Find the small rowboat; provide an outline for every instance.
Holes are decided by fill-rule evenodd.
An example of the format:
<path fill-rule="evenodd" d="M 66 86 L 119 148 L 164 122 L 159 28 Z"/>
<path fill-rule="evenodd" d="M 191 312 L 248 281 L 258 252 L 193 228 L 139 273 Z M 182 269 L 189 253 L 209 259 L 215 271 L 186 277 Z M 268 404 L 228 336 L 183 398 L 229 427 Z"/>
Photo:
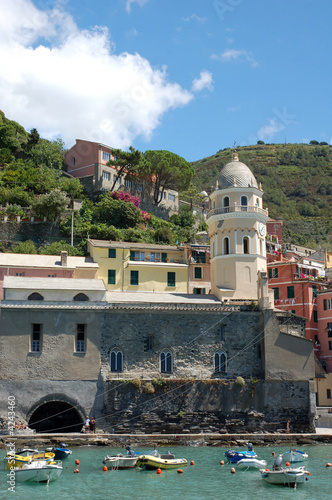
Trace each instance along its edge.
<path fill-rule="evenodd" d="M 164 455 L 153 456 L 155 455 L 142 455 L 138 457 L 136 465 L 142 469 L 151 470 L 155 470 L 159 468 L 162 469 L 172 469 L 177 468 L 180 466 L 187 466 L 187 460 L 182 458 L 183 459 L 175 459 L 175 455 L 168 453 Z"/>
<path fill-rule="evenodd" d="M 308 458 L 308 454 L 302 451 L 294 449 L 290 449 L 292 450 L 283 453 L 282 455 L 285 459 L 286 460 L 291 463 L 304 461 L 305 460 Z"/>
<path fill-rule="evenodd" d="M 104 464 L 110 469 L 116 469 L 123 470 L 125 469 L 134 468 L 138 459 L 138 456 L 124 456 L 121 454 L 119 454 L 115 456 L 105 456 L 103 463 Z"/>
<path fill-rule="evenodd" d="M 46 482 L 53 481 L 58 479 L 63 470 L 61 461 L 55 462 L 54 461 L 50 463 L 46 461 L 32 461 L 21 466 L 23 467 L 14 468 L 13 470 L 15 473 L 15 480 L 22 482 Z"/>
<path fill-rule="evenodd" d="M 260 469 L 266 467 L 267 463 L 265 460 L 259 460 L 255 458 L 245 458 L 240 460 L 236 463 L 237 467 L 238 468 L 247 470 L 250 469 Z"/>
<path fill-rule="evenodd" d="M 292 468 L 289 467 L 285 468 L 281 468 L 277 470 L 260 469 L 262 479 L 269 484 L 291 486 L 295 487 L 299 484 L 303 484 L 306 480 L 307 481 L 310 474 L 304 467 Z"/>
<path fill-rule="evenodd" d="M 26 464 L 30 461 L 34 462 L 43 460 L 44 461 L 52 461 L 56 455 L 52 452 L 40 452 L 37 450 L 27 448 L 21 449 L 23 450 L 18 449 L 16 454 L 9 454 L 4 458 L 7 470 L 12 470 L 15 466 L 15 468 L 19 468 Z"/>

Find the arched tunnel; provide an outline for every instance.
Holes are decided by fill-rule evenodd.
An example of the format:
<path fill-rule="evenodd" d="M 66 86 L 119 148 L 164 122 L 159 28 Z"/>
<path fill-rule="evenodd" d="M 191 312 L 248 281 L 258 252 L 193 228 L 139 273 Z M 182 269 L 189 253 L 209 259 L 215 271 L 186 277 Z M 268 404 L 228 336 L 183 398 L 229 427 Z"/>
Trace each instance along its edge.
<path fill-rule="evenodd" d="M 36 432 L 61 433 L 80 432 L 83 425 L 83 420 L 81 414 L 74 406 L 67 402 L 63 401 L 49 401 L 44 403 L 43 403 L 34 410 L 29 420 L 29 427 L 36 430 Z"/>

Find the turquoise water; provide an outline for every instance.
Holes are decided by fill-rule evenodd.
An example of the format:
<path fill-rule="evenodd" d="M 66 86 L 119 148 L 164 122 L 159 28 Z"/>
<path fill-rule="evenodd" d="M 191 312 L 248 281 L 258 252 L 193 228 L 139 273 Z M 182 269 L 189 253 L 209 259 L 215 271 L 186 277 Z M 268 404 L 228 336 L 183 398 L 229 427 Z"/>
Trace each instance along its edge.
<path fill-rule="evenodd" d="M 230 465 L 220 466 L 220 461 L 224 459 L 225 447 L 169 447 L 177 458 L 186 458 L 189 464 L 193 459 L 195 466 L 182 467 L 184 474 L 178 474 L 176 470 L 163 471 L 160 476 L 154 471 L 144 471 L 136 468 L 129 470 L 103 472 L 102 460 L 106 454 L 114 454 L 124 451 L 118 448 L 98 447 L 83 447 L 73 448 L 73 455 L 63 462 L 64 470 L 58 481 L 49 484 L 17 483 L 15 494 L 7 490 L 7 471 L 0 471 L 0 499 L 35 500 L 47 498 L 88 500 L 113 498 L 117 500 L 128 499 L 140 500 L 147 499 L 183 500 L 206 499 L 222 499 L 261 500 L 265 499 L 282 500 L 290 498 L 299 500 L 306 499 L 332 499 L 332 468 L 326 468 L 326 462 L 332 462 L 332 445 L 317 445 L 297 448 L 308 452 L 309 458 L 305 463 L 311 474 L 308 482 L 298 486 L 296 490 L 282 486 L 269 485 L 263 482 L 259 471 L 243 471 L 237 470 L 235 474 L 230 473 Z M 266 459 L 269 468 L 273 463 L 272 450 L 277 454 L 289 450 L 285 447 L 254 447 L 259 459 Z M 80 473 L 75 475 L 75 458 L 80 461 Z M 158 450 L 165 453 L 168 448 L 159 447 Z M 4 455 L 4 450 L 0 450 L 1 462 Z M 137 448 L 141 451 L 147 451 L 147 448 Z"/>

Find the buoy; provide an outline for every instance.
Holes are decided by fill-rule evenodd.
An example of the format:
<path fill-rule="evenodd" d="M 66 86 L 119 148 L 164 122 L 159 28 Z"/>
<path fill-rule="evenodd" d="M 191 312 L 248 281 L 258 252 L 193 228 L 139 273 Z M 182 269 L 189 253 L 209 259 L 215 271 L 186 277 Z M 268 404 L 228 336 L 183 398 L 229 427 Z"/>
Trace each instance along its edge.
<path fill-rule="evenodd" d="M 66 466 L 66 470 L 68 467 L 69 466 Z"/>
<path fill-rule="evenodd" d="M 195 465 L 195 462 L 192 460 L 190 463 L 190 465 Z"/>
<path fill-rule="evenodd" d="M 178 473 L 180 474 L 184 472 L 183 471 L 182 469 L 178 469 L 177 472 Z"/>
<path fill-rule="evenodd" d="M 311 476 L 310 472 L 308 471 L 307 470 L 308 474 L 306 475 Z"/>
<path fill-rule="evenodd" d="M 161 472 L 161 468 L 158 468 L 156 472 L 158 473 L 156 474 L 161 474 L 162 470 Z"/>
<path fill-rule="evenodd" d="M 332 467 L 332 463 L 326 463 L 326 467 Z"/>
<path fill-rule="evenodd" d="M 289 467 L 290 466 L 290 462 L 286 462 L 286 466 Z"/>
<path fill-rule="evenodd" d="M 230 471 L 233 475 L 236 471 L 234 467 L 233 466 L 230 470 Z"/>
<path fill-rule="evenodd" d="M 265 471 L 268 472 L 271 470 L 268 468 L 266 468 Z"/>
<path fill-rule="evenodd" d="M 103 471 L 106 471 L 104 472 L 108 471 L 108 469 L 106 465 L 104 466 L 103 467 Z"/>
<path fill-rule="evenodd" d="M 80 463 L 78 459 L 76 459 L 75 462 L 76 465 L 79 465 Z"/>
<path fill-rule="evenodd" d="M 78 468 L 74 470 L 74 473 L 79 473 L 79 469 Z"/>
<path fill-rule="evenodd" d="M 272 456 L 274 457 L 275 456 L 275 452 L 272 452 Z"/>
<path fill-rule="evenodd" d="M 224 465 L 225 462 L 223 461 L 225 460 L 221 460 L 220 463 L 220 465 Z"/>

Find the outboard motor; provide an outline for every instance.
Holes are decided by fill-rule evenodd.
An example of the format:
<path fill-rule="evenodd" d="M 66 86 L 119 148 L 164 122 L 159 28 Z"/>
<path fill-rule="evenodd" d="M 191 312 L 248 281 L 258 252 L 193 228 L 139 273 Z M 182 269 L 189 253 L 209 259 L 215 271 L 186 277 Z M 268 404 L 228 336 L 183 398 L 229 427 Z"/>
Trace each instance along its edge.
<path fill-rule="evenodd" d="M 248 443 L 248 451 L 252 452 L 253 450 L 253 444 L 252 443 Z"/>
<path fill-rule="evenodd" d="M 283 459 L 282 455 L 279 455 L 276 459 L 273 465 L 273 470 L 280 470 L 281 468 L 282 463 Z"/>

